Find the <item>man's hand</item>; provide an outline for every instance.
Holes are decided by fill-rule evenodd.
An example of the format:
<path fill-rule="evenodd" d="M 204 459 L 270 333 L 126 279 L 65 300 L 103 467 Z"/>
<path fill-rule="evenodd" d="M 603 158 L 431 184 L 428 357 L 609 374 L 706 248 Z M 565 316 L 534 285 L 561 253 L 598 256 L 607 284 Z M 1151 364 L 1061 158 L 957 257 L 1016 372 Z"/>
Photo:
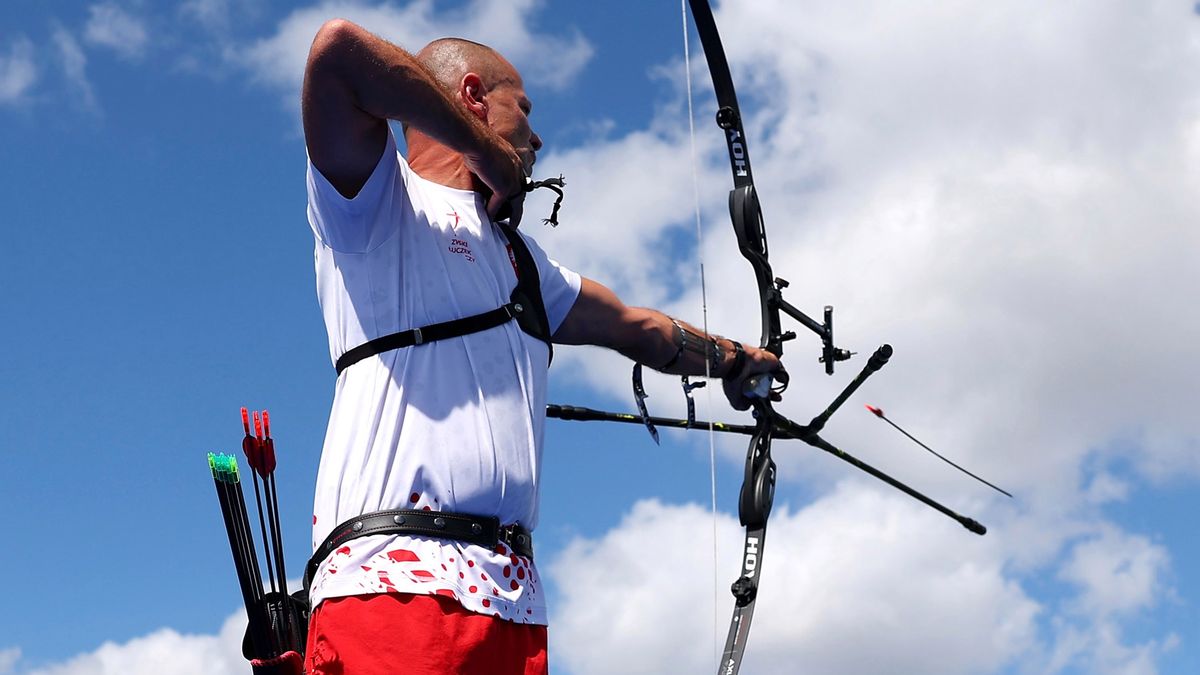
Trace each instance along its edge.
<path fill-rule="evenodd" d="M 745 345 L 745 362 L 739 372 L 729 372 L 722 378 L 724 391 L 731 405 L 738 410 L 747 410 L 751 405 L 753 399 L 747 395 L 752 382 L 763 377 L 770 377 L 780 380 L 787 378 L 787 374 L 778 358 L 769 351 Z M 767 394 L 772 401 L 780 401 L 779 393 L 771 391 Z"/>
<path fill-rule="evenodd" d="M 507 141 L 495 134 L 489 134 L 490 138 L 481 144 L 477 151 L 464 154 L 466 166 L 478 179 L 488 194 L 486 208 L 489 215 L 498 221 L 510 216 L 514 228 L 519 222 L 525 193 L 526 175 L 523 161 L 520 155 Z"/>
<path fill-rule="evenodd" d="M 554 334 L 553 339 L 556 344 L 592 344 L 614 349 L 633 360 L 665 373 L 680 375 L 706 375 L 711 370 L 712 344 L 702 331 L 653 309 L 626 306 L 609 288 L 584 277 L 577 300 Z M 722 377 L 724 390 L 732 406 L 740 411 L 751 407 L 752 399 L 746 395 L 745 387 L 752 377 L 771 375 L 776 382 L 785 383 L 787 374 L 778 358 L 771 352 L 744 344 L 744 359 L 733 373 L 737 361 L 731 341 L 720 337 L 719 344 L 723 352 L 722 362 L 711 375 Z M 682 342 L 681 329 L 689 333 L 686 349 Z M 775 391 L 765 395 L 776 401 L 781 398 Z"/>

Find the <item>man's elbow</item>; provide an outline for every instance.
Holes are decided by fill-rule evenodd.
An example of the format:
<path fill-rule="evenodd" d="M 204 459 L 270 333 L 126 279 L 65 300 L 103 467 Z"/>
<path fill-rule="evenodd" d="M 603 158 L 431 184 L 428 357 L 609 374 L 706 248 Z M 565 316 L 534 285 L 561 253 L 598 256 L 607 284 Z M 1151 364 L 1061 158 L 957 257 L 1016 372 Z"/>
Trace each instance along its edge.
<path fill-rule="evenodd" d="M 363 28 L 346 19 L 336 18 L 327 21 L 318 29 L 310 49 L 308 64 L 310 70 L 317 66 L 329 63 L 337 63 L 361 41 L 364 32 Z"/>

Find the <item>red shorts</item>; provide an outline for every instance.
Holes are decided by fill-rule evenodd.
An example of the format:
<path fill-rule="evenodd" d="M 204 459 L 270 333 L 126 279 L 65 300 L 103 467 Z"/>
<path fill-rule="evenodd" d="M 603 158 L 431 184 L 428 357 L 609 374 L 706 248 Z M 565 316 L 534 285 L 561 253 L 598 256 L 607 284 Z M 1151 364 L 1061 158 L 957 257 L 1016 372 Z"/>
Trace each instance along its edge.
<path fill-rule="evenodd" d="M 443 596 L 386 593 L 334 598 L 322 602 L 311 616 L 306 653 L 306 672 L 310 675 L 543 675 L 547 673 L 547 632 L 545 626 L 512 623 L 501 619 L 469 612 L 452 599 Z"/>

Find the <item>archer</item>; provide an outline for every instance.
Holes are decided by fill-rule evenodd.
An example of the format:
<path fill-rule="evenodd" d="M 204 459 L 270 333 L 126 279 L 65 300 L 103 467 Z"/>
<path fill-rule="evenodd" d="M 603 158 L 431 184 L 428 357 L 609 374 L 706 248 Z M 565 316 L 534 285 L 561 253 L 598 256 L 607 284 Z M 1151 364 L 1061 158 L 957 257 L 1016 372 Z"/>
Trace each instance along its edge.
<path fill-rule="evenodd" d="M 712 335 L 656 310 L 625 306 L 612 291 L 549 258 L 533 239 L 518 231 L 529 177 L 543 143 L 528 122 L 532 106 L 515 67 L 490 47 L 453 37 L 434 41 L 413 55 L 344 20 L 332 20 L 317 32 L 306 67 L 301 106 L 308 154 L 308 220 L 314 234 L 317 289 L 338 377 L 316 486 L 313 557 L 306 575 L 313 609 L 306 660 L 308 673 L 542 673 L 546 671 L 545 594 L 532 556 L 551 344 L 589 344 L 607 347 L 663 373 L 720 376 L 731 404 L 742 411 L 751 405 L 743 389 L 752 376 L 783 372 L 775 354 Z M 389 120 L 403 123 L 408 157 L 399 154 Z"/>

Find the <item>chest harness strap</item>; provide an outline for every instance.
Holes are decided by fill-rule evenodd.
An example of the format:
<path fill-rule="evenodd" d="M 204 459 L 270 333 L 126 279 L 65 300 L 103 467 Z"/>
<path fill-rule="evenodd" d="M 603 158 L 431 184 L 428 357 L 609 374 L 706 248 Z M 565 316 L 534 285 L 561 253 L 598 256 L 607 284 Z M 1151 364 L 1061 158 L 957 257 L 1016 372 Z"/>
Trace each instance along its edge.
<path fill-rule="evenodd" d="M 521 236 L 505 222 L 496 223 L 507 242 L 517 276 L 517 283 L 507 304 L 492 310 L 478 314 L 385 335 L 371 340 L 347 351 L 335 362 L 338 376 L 348 367 L 368 357 L 397 349 L 479 332 L 501 325 L 515 319 L 522 331 L 544 342 L 548 348 L 551 361 L 553 354 L 549 325 L 541 293 L 539 274 L 533 257 Z"/>

